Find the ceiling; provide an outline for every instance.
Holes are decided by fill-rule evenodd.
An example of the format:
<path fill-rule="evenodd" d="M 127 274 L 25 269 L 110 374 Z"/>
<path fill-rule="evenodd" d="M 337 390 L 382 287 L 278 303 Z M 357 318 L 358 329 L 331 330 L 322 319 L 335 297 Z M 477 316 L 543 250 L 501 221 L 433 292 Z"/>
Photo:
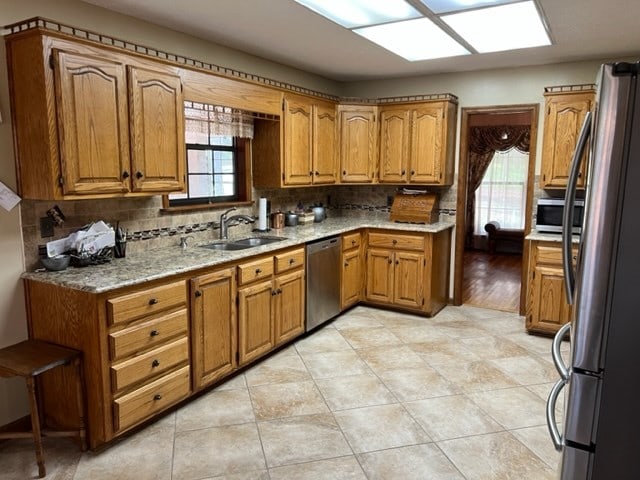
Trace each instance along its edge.
<path fill-rule="evenodd" d="M 553 45 L 505 52 L 471 55 L 441 59 L 409 62 L 326 19 L 291 0 L 82 0 L 90 3 L 159 25 L 338 81 L 350 81 L 547 64 L 595 59 L 640 56 L 640 28 L 636 25 L 640 14 L 640 0 L 537 0 L 544 13 L 551 33 Z"/>

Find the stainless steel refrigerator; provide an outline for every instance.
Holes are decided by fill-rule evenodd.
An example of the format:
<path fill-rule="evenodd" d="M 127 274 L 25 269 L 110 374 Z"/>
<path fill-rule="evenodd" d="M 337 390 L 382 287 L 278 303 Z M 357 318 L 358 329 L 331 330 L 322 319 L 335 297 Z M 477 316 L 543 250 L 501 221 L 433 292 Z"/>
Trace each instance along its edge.
<path fill-rule="evenodd" d="M 563 232 L 563 259 L 568 300 L 573 304 L 572 321 L 559 331 L 553 343 L 552 354 L 561 378 L 551 390 L 547 404 L 547 420 L 550 432 L 557 449 L 562 451 L 559 478 L 566 480 L 640 479 L 640 95 L 638 83 L 639 63 L 603 64 L 598 77 L 595 113 L 587 116 L 574 157 L 566 197 L 564 225 L 571 225 L 577 178 L 581 160 L 589 162 L 585 202 L 584 226 L 576 260 L 571 257 L 571 228 Z M 564 389 L 563 425 L 557 427 L 554 408 Z M 570 339 L 569 359 L 566 365 L 560 355 L 560 343 L 567 333 Z"/>

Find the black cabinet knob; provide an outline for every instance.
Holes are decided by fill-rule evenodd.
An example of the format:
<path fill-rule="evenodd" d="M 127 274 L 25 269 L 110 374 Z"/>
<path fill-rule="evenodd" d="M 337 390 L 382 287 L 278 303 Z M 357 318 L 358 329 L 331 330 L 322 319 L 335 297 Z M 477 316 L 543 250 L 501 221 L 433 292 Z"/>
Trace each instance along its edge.
<path fill-rule="evenodd" d="M 315 171 L 315 175 L 318 176 L 320 175 L 319 171 Z"/>
<path fill-rule="evenodd" d="M 152 330 L 150 333 L 150 335 L 151 337 L 158 336 L 160 332 L 157 330 Z"/>
<path fill-rule="evenodd" d="M 343 172 L 343 175 L 345 175 L 347 174 L 346 170 L 343 170 L 342 174 Z"/>
<path fill-rule="evenodd" d="M 151 298 L 148 302 L 149 305 L 154 305 L 158 303 L 158 300 L 155 298 Z"/>
<path fill-rule="evenodd" d="M 194 293 L 195 297 L 200 297 L 202 296 L 202 292 L 198 290 L 197 289 Z"/>
<path fill-rule="evenodd" d="M 411 172 L 411 175 L 413 175 L 415 174 L 415 170 L 411 170 L 410 174 Z"/>
<path fill-rule="evenodd" d="M 295 259 L 291 258 L 290 260 L 289 258 L 289 265 L 293 265 L 295 263 Z"/>
<path fill-rule="evenodd" d="M 136 178 L 139 179 L 143 178 L 143 176 L 144 176 L 142 172 L 138 171 L 137 173 L 136 171 Z"/>
<path fill-rule="evenodd" d="M 155 359 L 152 362 L 152 367 L 154 368 L 159 366 L 160 364 L 159 360 Z"/>
<path fill-rule="evenodd" d="M 158 394 L 154 395 L 153 399 L 154 401 L 158 401 L 162 399 L 162 395 L 161 394 Z"/>
<path fill-rule="evenodd" d="M 259 269 L 258 267 L 255 271 L 256 276 L 257 275 L 263 272 L 262 271 L 260 268 Z"/>
<path fill-rule="evenodd" d="M 125 170 L 122 174 L 122 178 L 125 179 L 126 179 L 131 175 L 126 171 Z"/>

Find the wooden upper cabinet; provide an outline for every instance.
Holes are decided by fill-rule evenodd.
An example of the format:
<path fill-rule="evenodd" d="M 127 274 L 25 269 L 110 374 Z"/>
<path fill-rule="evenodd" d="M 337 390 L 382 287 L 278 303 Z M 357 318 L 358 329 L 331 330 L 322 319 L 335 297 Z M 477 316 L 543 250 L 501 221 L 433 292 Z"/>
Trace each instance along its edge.
<path fill-rule="evenodd" d="M 285 96 L 284 103 L 284 183 L 288 185 L 309 185 L 312 181 L 312 135 L 313 131 L 312 126 L 313 119 L 312 108 L 310 103 L 290 99 Z"/>
<path fill-rule="evenodd" d="M 323 102 L 297 95 L 285 94 L 283 101 L 283 113 L 281 123 L 261 119 L 256 122 L 253 141 L 253 174 L 254 186 L 261 188 L 272 188 L 335 183 L 337 175 L 336 121 L 335 105 L 329 102 Z"/>
<path fill-rule="evenodd" d="M 130 105 L 130 118 L 132 146 L 131 170 L 132 180 L 132 190 L 136 192 L 145 191 L 157 192 L 182 190 L 184 185 L 185 156 L 184 137 L 184 105 L 181 78 L 177 75 L 128 66 Z"/>
<path fill-rule="evenodd" d="M 32 31 L 6 39 L 19 191 L 24 198 L 45 200 L 91 198 L 162 193 L 184 189 L 184 118 L 181 80 L 177 68 L 103 47 L 82 43 L 37 31 Z"/>
<path fill-rule="evenodd" d="M 442 185 L 451 185 L 453 180 L 453 165 L 456 122 L 456 104 L 451 101 L 438 101 L 380 108 L 380 134 L 379 179 L 380 183 L 408 183 Z"/>
<path fill-rule="evenodd" d="M 342 183 L 373 183 L 375 176 L 375 168 L 377 161 L 377 130 L 376 125 L 377 106 L 340 106 L 340 149 L 341 175 L 340 179 Z"/>
<path fill-rule="evenodd" d="M 335 105 L 331 104 L 324 105 L 323 104 L 314 105 L 314 121 L 313 126 L 314 130 L 313 155 L 313 184 L 331 184 L 336 183 L 337 177 L 338 159 L 338 152 L 336 140 L 337 134 L 337 118 Z"/>
<path fill-rule="evenodd" d="M 58 127 L 60 144 L 61 182 L 64 194 L 123 193 L 127 191 L 129 182 L 122 174 L 129 169 L 129 145 L 125 66 L 121 63 L 86 55 L 63 52 L 54 49 L 53 54 L 55 81 L 55 94 L 58 117 Z"/>
<path fill-rule="evenodd" d="M 409 110 L 405 108 L 384 109 L 380 111 L 380 128 L 379 177 L 379 181 L 384 183 L 388 182 L 395 183 L 405 182 L 407 178 L 407 166 L 409 154 L 410 126 L 411 119 Z"/>
<path fill-rule="evenodd" d="M 578 138 L 586 113 L 593 110 L 595 99 L 595 90 L 589 89 L 575 92 L 563 92 L 559 93 L 551 92 L 545 94 L 545 107 L 544 130 L 540 184 L 541 188 L 566 188 L 572 157 L 577 144 Z M 585 166 L 587 162 L 583 162 L 583 167 L 579 174 L 578 187 L 584 188 L 586 176 Z"/>

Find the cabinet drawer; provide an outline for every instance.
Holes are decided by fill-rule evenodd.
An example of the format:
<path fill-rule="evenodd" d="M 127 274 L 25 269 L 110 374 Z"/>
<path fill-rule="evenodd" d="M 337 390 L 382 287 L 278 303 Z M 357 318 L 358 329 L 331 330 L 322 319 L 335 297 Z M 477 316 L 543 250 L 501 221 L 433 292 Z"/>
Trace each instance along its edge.
<path fill-rule="evenodd" d="M 409 250 L 424 250 L 425 246 L 425 239 L 423 235 L 414 235 L 379 233 L 369 233 L 368 240 L 369 247 L 374 247 L 395 248 Z"/>
<path fill-rule="evenodd" d="M 150 320 L 138 323 L 131 327 L 115 332 L 109 333 L 109 346 L 110 358 L 114 360 L 133 353 L 145 350 L 163 343 L 169 338 L 187 333 L 188 323 L 187 310 L 184 308 L 177 311 L 156 317 Z"/>
<path fill-rule="evenodd" d="M 189 367 L 186 366 L 113 401 L 114 402 L 114 427 L 116 431 L 122 430 L 131 426 L 176 403 L 190 394 L 190 376 Z"/>
<path fill-rule="evenodd" d="M 272 276 L 274 272 L 273 259 L 270 255 L 269 257 L 242 264 L 238 266 L 238 284 L 241 285 L 262 279 L 268 278 Z"/>
<path fill-rule="evenodd" d="M 159 286 L 107 300 L 107 308 L 109 320 L 111 324 L 116 324 L 130 321 L 143 316 L 148 315 L 181 305 L 186 303 L 186 285 L 184 281 L 178 281 L 173 283 Z"/>
<path fill-rule="evenodd" d="M 535 263 L 538 264 L 553 265 L 562 266 L 562 248 L 558 246 L 535 245 L 534 249 Z M 572 255 L 574 264 L 575 264 L 577 253 L 577 247 L 572 248 Z"/>
<path fill-rule="evenodd" d="M 278 274 L 286 271 L 301 267 L 304 263 L 305 257 L 305 252 L 304 248 L 300 248 L 295 250 L 275 255 L 275 269 Z"/>
<path fill-rule="evenodd" d="M 350 249 L 359 247 L 361 244 L 361 233 L 353 233 L 351 234 L 347 234 L 343 235 L 342 250 L 345 251 Z"/>
<path fill-rule="evenodd" d="M 112 388 L 114 392 L 122 389 L 133 384 L 144 380 L 178 365 L 188 360 L 188 342 L 186 336 L 173 342 L 119 363 L 112 365 L 111 370 Z"/>

